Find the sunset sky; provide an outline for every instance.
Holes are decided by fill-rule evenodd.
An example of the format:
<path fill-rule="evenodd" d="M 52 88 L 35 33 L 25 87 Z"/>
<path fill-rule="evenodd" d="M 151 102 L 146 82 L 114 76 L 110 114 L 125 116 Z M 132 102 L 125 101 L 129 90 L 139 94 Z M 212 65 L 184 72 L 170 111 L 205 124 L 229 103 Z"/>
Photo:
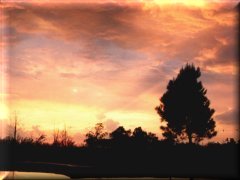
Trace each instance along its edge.
<path fill-rule="evenodd" d="M 236 6 L 239 1 L 197 0 L 134 0 L 117 1 L 111 0 L 93 0 L 83 1 L 48 3 L 51 1 L 9 1 L 3 0 L 1 4 L 1 52 L 1 112 L 0 116 L 1 136 L 3 136 L 12 114 L 16 111 L 21 124 L 22 134 L 36 136 L 44 132 L 51 139 L 53 129 L 61 129 L 66 125 L 74 140 L 81 142 L 86 132 L 92 129 L 96 123 L 102 122 L 108 132 L 121 125 L 128 129 L 133 129 L 140 126 L 145 130 L 155 133 L 161 138 L 160 119 L 154 108 L 160 104 L 159 99 L 165 91 L 169 80 L 177 75 L 181 67 L 187 63 L 193 63 L 201 69 L 202 75 L 200 79 L 207 90 L 207 96 L 211 102 L 211 108 L 215 109 L 214 119 L 217 124 L 218 135 L 213 139 L 221 142 L 228 137 L 238 138 L 239 130 L 237 112 L 237 97 L 238 93 L 237 84 L 238 69 L 237 58 L 237 17 Z"/>

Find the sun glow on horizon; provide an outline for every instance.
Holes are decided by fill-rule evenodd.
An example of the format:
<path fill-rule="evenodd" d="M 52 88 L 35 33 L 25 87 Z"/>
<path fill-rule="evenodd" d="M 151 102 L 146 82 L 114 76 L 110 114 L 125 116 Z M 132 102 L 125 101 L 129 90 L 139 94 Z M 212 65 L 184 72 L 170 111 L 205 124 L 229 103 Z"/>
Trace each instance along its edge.
<path fill-rule="evenodd" d="M 10 106 L 10 108 L 15 110 L 19 113 L 19 118 L 23 123 L 26 129 L 27 128 L 31 128 L 32 124 L 38 124 L 48 130 L 53 129 L 54 124 L 60 128 L 65 124 L 70 125 L 74 127 L 78 127 L 79 123 L 84 127 L 89 126 L 89 122 L 86 120 L 90 119 L 94 122 L 96 122 L 96 109 L 79 105 L 76 105 L 56 102 L 52 102 L 37 100 L 25 101 L 27 100 L 18 100 L 20 101 L 15 101 L 13 105 Z M 27 121 L 30 124 L 26 124 Z M 49 124 L 53 124 L 50 127 Z"/>

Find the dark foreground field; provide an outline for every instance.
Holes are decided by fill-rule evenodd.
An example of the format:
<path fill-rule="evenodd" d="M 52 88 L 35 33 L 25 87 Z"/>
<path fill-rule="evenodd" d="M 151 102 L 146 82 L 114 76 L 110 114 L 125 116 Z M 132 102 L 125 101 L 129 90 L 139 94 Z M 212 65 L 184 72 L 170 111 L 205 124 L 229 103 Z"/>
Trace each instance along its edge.
<path fill-rule="evenodd" d="M 212 144 L 205 146 L 182 144 L 172 145 L 160 142 L 150 146 L 116 146 L 112 147 L 107 145 L 100 147 L 91 148 L 85 147 L 59 147 L 50 145 L 24 144 L 11 143 L 1 142 L 0 170 L 9 171 L 44 172 L 56 173 L 66 175 L 72 178 L 89 177 L 175 177 L 232 178 L 238 178 L 239 176 L 238 144 Z"/>

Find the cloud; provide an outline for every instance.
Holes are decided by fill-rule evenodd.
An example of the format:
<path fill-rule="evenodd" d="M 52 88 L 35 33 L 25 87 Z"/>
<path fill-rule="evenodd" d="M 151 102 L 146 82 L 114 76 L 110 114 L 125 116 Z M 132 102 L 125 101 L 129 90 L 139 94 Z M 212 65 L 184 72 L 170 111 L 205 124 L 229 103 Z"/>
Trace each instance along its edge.
<path fill-rule="evenodd" d="M 14 9 L 7 10 L 6 13 L 8 16 L 9 20 L 12 20 L 9 25 L 17 29 L 18 32 L 35 34 L 43 33 L 43 34 L 66 39 L 71 40 L 75 40 L 88 38 L 88 39 L 92 38 L 108 36 L 116 33 L 114 31 L 126 31 L 122 23 L 117 19 L 119 14 L 128 13 L 127 7 L 123 8 L 119 6 L 107 4 L 101 5 L 78 4 L 76 5 L 68 5 L 60 6 L 62 5 L 48 6 L 30 6 L 26 5 L 25 7 L 28 11 L 24 10 Z M 23 24 L 25 18 L 28 18 L 28 21 Z"/>
<path fill-rule="evenodd" d="M 235 75 L 227 75 L 224 73 L 219 73 L 208 71 L 204 70 L 206 71 L 202 71 L 202 75 L 200 79 L 205 83 L 211 85 L 226 85 L 226 82 L 231 82 L 232 84 L 236 83 L 237 79 Z"/>
<path fill-rule="evenodd" d="M 17 3 L 4 9 L 4 19 L 6 23 L 3 29 L 8 48 L 8 56 L 9 94 L 17 94 L 17 96 L 11 95 L 11 108 L 15 108 L 14 102 L 24 100 L 31 102 L 48 101 L 61 103 L 67 106 L 64 110 L 69 109 L 69 104 L 91 108 L 84 111 L 94 111 L 93 116 L 83 117 L 88 121 L 94 120 L 108 121 L 109 130 L 118 124 L 115 117 L 94 116 L 102 112 L 106 112 L 126 110 L 133 112 L 140 112 L 148 114 L 155 114 L 154 108 L 158 103 L 159 96 L 164 93 L 169 80 L 176 76 L 180 68 L 188 62 L 193 63 L 201 68 L 203 85 L 208 89 L 209 98 L 218 112 L 222 112 L 227 104 L 232 106 L 235 98 L 233 91 L 236 77 L 236 40 L 237 28 L 236 13 L 233 8 L 236 2 L 228 3 L 214 3 L 204 6 L 166 5 L 153 6 L 146 8 L 146 2 L 134 3 L 108 3 L 97 3 L 57 4 L 47 3 L 41 4 Z M 57 111 L 56 103 L 52 109 Z M 44 111 L 49 118 L 48 110 Z M 77 93 L 73 93 L 73 89 L 77 89 Z M 26 105 L 18 107 L 22 110 Z M 83 120 L 78 122 L 83 125 Z"/>
<path fill-rule="evenodd" d="M 98 121 L 103 123 L 104 127 L 104 128 L 107 132 L 111 132 L 116 129 L 119 125 L 120 124 L 119 122 L 112 119 L 108 119 L 106 115 L 104 114 L 106 113 L 101 113 L 97 114 L 97 117 Z"/>
<path fill-rule="evenodd" d="M 237 124 L 239 119 L 238 120 L 239 113 L 235 108 L 231 108 L 226 111 L 222 113 L 215 116 L 216 120 L 221 123 L 224 124 L 228 124 L 226 125 L 233 124 Z"/>
<path fill-rule="evenodd" d="M 231 4 L 225 4 L 226 6 L 216 4 L 203 9 L 180 6 L 153 7 L 145 11 L 144 4 L 131 5 L 127 3 L 120 4 L 114 4 L 104 3 L 102 4 L 91 4 L 57 5 L 53 6 L 49 5 L 25 5 L 23 9 L 19 8 L 12 8 L 5 11 L 9 22 L 9 34 L 26 39 L 36 36 L 44 36 L 50 38 L 60 39 L 69 42 L 73 42 L 77 47 L 75 53 L 82 60 L 80 61 L 95 63 L 111 61 L 111 63 L 117 64 L 119 69 L 125 64 L 136 61 L 140 61 L 148 59 L 159 62 L 177 60 L 181 62 L 192 61 L 204 68 L 208 66 L 227 65 L 236 59 L 235 39 L 233 34 L 237 34 L 234 20 L 236 15 Z M 67 73 L 62 75 L 67 78 Z M 69 77 L 77 77 L 69 74 Z M 176 32 L 176 25 L 178 30 Z"/>
<path fill-rule="evenodd" d="M 100 113 L 97 115 L 97 119 L 101 121 L 106 118 L 106 115 L 104 113 Z"/>
<path fill-rule="evenodd" d="M 107 132 L 111 132 L 116 129 L 117 129 L 118 126 L 119 128 L 119 122 L 115 121 L 111 119 L 106 119 L 108 120 L 103 121 L 103 124 Z"/>

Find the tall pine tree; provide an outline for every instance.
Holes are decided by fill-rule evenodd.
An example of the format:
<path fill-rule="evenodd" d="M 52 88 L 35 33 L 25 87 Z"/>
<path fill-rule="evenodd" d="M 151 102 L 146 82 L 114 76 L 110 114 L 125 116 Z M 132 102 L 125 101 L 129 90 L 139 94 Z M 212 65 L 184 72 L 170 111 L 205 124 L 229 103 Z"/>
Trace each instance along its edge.
<path fill-rule="evenodd" d="M 215 110 L 210 108 L 210 101 L 206 96 L 207 90 L 203 87 L 202 82 L 197 80 L 201 75 L 200 69 L 196 68 L 192 65 L 187 64 L 184 68 L 181 69 L 177 77 L 169 81 L 167 88 L 167 90 L 160 99 L 160 106 L 157 106 L 156 109 L 161 118 L 161 122 L 166 122 L 166 126 L 161 126 L 162 132 L 163 130 L 163 135 L 166 139 L 174 141 L 184 141 L 188 140 L 190 144 L 194 142 L 198 143 L 205 138 L 209 139 L 216 136 L 217 132 L 215 130 L 215 122 L 212 117 Z"/>

